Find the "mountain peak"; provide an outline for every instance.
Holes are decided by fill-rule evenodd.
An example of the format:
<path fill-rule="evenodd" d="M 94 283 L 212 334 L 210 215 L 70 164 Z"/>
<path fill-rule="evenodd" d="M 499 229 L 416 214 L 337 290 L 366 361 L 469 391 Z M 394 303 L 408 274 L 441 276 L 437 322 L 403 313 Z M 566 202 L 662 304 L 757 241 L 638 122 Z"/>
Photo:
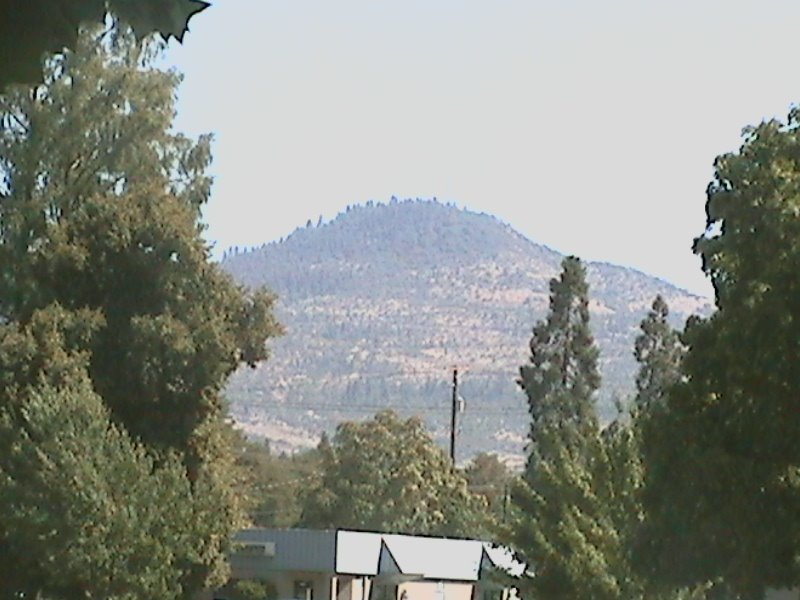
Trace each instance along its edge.
<path fill-rule="evenodd" d="M 557 265 L 561 257 L 553 250 L 532 242 L 492 215 L 475 212 L 433 199 L 398 199 L 394 197 L 387 203 L 369 201 L 365 204 L 349 206 L 327 223 L 308 221 L 306 227 L 299 227 L 285 239 L 243 252 L 227 252 L 222 262 L 250 285 L 269 285 L 282 287 L 279 282 L 283 275 L 280 264 L 302 256 L 308 266 L 314 265 L 318 268 L 344 262 L 366 268 L 369 272 L 393 270 L 398 275 L 406 270 L 432 269 L 438 266 L 463 267 L 503 257 L 510 260 L 533 256 L 550 265 Z M 274 278 L 263 277 L 272 271 Z"/>
<path fill-rule="evenodd" d="M 515 383 L 519 366 L 526 361 L 532 325 L 547 313 L 550 279 L 558 274 L 561 254 L 529 240 L 496 218 L 433 200 L 396 200 L 350 207 L 331 221 L 298 229 L 284 240 L 226 257 L 222 265 L 241 282 L 251 286 L 266 285 L 279 295 L 278 313 L 289 332 L 274 345 L 273 359 L 255 371 L 236 375 L 228 386 L 235 416 L 252 431 L 264 432 L 263 423 L 276 418 L 282 422 L 271 430 L 272 437 L 287 429 L 317 433 L 341 420 L 369 416 L 383 407 L 426 416 L 435 434 L 444 435 L 448 418 L 451 370 L 455 364 L 465 369 L 461 389 L 470 406 L 463 420 L 463 451 L 494 450 L 520 453 L 528 419 L 524 400 Z M 635 368 L 632 351 L 639 324 L 658 293 L 670 304 L 674 325 L 679 327 L 691 312 L 710 312 L 709 302 L 635 270 L 602 263 L 587 263 L 592 327 L 599 345 L 604 386 L 598 400 L 601 417 L 613 417 L 613 396 L 624 397 L 632 391 Z"/>

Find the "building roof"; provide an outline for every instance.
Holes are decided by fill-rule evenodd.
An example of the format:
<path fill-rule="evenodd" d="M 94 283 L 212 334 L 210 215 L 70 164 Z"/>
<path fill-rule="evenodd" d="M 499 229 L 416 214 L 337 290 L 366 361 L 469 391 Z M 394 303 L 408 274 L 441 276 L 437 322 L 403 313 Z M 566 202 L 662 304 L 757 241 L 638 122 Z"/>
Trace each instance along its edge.
<path fill-rule="evenodd" d="M 259 572 L 296 571 L 327 573 L 333 573 L 335 568 L 336 542 L 336 531 L 297 529 L 269 529 L 255 528 L 239 531 L 234 537 L 234 552 L 231 557 L 231 567 L 239 578 L 257 577 Z M 264 549 L 264 552 L 240 551 L 248 548 Z"/>
<path fill-rule="evenodd" d="M 271 529 L 252 529 L 239 532 L 234 543 L 249 545 L 271 544 L 269 553 L 254 556 L 234 554 L 232 564 L 235 570 L 243 569 L 252 574 L 259 570 L 268 571 L 294 571 L 321 572 L 378 577 L 383 576 L 396 580 L 422 579 L 431 580 L 476 581 L 484 576 L 486 570 L 501 570 L 516 575 L 523 570 L 514 560 L 509 550 L 480 541 L 345 530 L 329 531 L 294 529 L 283 530 Z"/>
<path fill-rule="evenodd" d="M 481 559 L 482 543 L 477 541 L 370 532 L 339 530 L 337 535 L 336 573 L 375 576 L 385 574 L 401 574 L 433 579 L 460 580 L 464 581 L 477 579 Z"/>

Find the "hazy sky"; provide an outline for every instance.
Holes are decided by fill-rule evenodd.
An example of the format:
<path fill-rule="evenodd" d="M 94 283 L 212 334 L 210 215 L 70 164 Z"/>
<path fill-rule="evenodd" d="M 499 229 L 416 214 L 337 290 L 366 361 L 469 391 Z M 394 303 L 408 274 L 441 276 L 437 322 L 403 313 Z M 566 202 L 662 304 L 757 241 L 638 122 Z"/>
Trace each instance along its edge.
<path fill-rule="evenodd" d="M 605 0 L 212 0 L 213 6 L 194 19 L 184 47 L 172 47 L 167 58 L 187 75 L 180 94 L 178 128 L 192 133 L 215 132 L 214 193 L 205 215 L 217 254 L 229 246 L 252 246 L 279 238 L 321 215 L 327 220 L 351 204 L 397 197 L 433 197 L 497 216 L 531 238 L 563 252 L 631 266 L 701 293 L 711 294 L 691 249 L 692 240 L 705 226 L 704 201 L 715 155 L 738 148 L 742 126 L 784 114 L 800 98 L 799 39 L 800 5 L 796 0 Z"/>

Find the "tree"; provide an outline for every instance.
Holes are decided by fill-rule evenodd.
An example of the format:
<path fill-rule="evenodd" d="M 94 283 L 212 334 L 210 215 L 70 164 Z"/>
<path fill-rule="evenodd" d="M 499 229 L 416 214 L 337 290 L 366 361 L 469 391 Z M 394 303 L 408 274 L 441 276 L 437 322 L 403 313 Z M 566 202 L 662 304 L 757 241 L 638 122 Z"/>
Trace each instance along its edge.
<path fill-rule="evenodd" d="M 791 587 L 800 583 L 800 518 L 800 449 L 796 442 L 800 433 L 800 414 L 797 410 L 800 382 L 797 377 L 798 340 L 800 336 L 797 300 L 800 295 L 800 244 L 800 113 L 793 108 L 786 124 L 774 120 L 746 129 L 740 151 L 716 158 L 714 178 L 708 189 L 706 231 L 695 240 L 695 252 L 701 256 L 704 270 L 714 285 L 717 310 L 709 319 L 690 321 L 683 336 L 688 348 L 684 364 L 685 380 L 669 392 L 666 409 L 645 431 L 644 444 L 647 472 L 645 501 L 649 519 L 640 552 L 652 575 L 669 582 L 687 583 L 720 577 L 741 598 L 760 598 L 766 587 Z"/>
<path fill-rule="evenodd" d="M 0 92 L 11 83 L 32 84 L 41 76 L 41 63 L 45 53 L 61 52 L 65 48 L 75 48 L 79 26 L 83 24 L 102 22 L 106 11 L 110 9 L 131 26 L 140 38 L 153 32 L 159 32 L 165 40 L 174 37 L 181 41 L 188 28 L 188 21 L 195 14 L 207 8 L 209 4 L 200 0 L 139 0 L 135 2 L 124 0 L 81 0 L 70 2 L 63 2 L 56 0 L 0 0 Z"/>
<path fill-rule="evenodd" d="M 259 527 L 285 528 L 295 526 L 299 522 L 302 510 L 303 491 L 321 477 L 319 452 L 314 449 L 290 455 L 276 455 L 271 452 L 268 444 L 250 441 L 240 436 L 238 462 L 245 474 L 245 484 L 244 493 L 249 499 L 247 510 L 250 522 Z"/>
<path fill-rule="evenodd" d="M 502 521 L 507 508 L 508 494 L 513 477 L 504 463 L 494 454 L 482 452 L 475 456 L 467 466 L 464 472 L 470 492 L 482 497 L 486 500 L 489 511 L 497 521 Z"/>
<path fill-rule="evenodd" d="M 35 597 L 133 599 L 191 598 L 183 592 L 182 579 L 188 574 L 183 568 L 195 553 L 193 499 L 186 475 L 179 462 L 173 459 L 159 465 L 123 432 L 111 425 L 102 402 L 93 394 L 87 380 L 73 387 L 44 387 L 22 400 L 19 414 L 3 412 L 0 429 L 4 454 L 8 453 L 0 472 L 0 502 L 4 513 L 3 536 L 11 577 L 3 580 L 6 598 L 24 591 Z"/>
<path fill-rule="evenodd" d="M 5 125 L 0 138 L 0 162 L 6 181 L 6 195 L 0 207 L 0 314 L 7 320 L 26 323 L 34 311 L 56 302 L 67 309 L 94 308 L 106 319 L 91 348 L 90 372 L 94 385 L 120 423 L 142 440 L 196 454 L 195 434 L 207 416 L 220 414 L 219 392 L 227 377 L 242 362 L 253 364 L 267 356 L 263 340 L 279 331 L 271 313 L 273 298 L 265 292 L 246 293 L 210 261 L 207 246 L 201 237 L 200 210 L 207 200 L 212 180 L 204 173 L 211 157 L 207 135 L 196 143 L 171 131 L 177 75 L 145 67 L 153 56 L 123 27 L 111 43 L 89 30 L 78 42 L 78 50 L 49 60 L 44 83 L 34 95 L 17 90 L 0 99 L 0 118 Z M 153 418 L 140 419 L 143 410 Z"/>
<path fill-rule="evenodd" d="M 484 532 L 486 506 L 482 500 L 468 492 L 465 476 L 454 469 L 444 452 L 433 442 L 419 418 L 400 419 L 393 411 L 383 411 L 367 422 L 345 422 L 339 426 L 331 443 L 324 438 L 320 445 L 322 476 L 319 486 L 311 488 L 306 498 L 301 524 L 310 527 L 370 529 L 385 532 L 473 537 Z"/>
<path fill-rule="evenodd" d="M 641 409 L 634 410 L 630 419 L 619 418 L 601 431 L 596 416 L 593 396 L 599 385 L 596 350 L 589 326 L 588 293 L 583 267 L 576 258 L 565 258 L 560 277 L 551 281 L 550 312 L 536 325 L 531 343 L 531 362 L 520 369 L 520 384 L 527 395 L 532 417 L 528 463 L 522 480 L 514 487 L 514 519 L 510 527 L 510 541 L 533 575 L 523 582 L 523 592 L 537 598 L 588 598 L 605 600 L 702 598 L 703 589 L 687 590 L 666 587 L 657 589 L 634 569 L 632 550 L 643 514 L 640 489 L 644 471 L 639 450 L 637 419 L 652 405 L 643 398 L 659 398 L 659 385 L 668 379 L 658 368 L 666 364 L 665 351 L 672 349 L 670 331 L 661 327 L 668 311 L 660 298 L 654 312 L 642 323 L 643 333 L 637 341 L 635 354 L 642 365 L 637 381 L 641 395 Z"/>
<path fill-rule="evenodd" d="M 667 320 L 669 313 L 668 305 L 659 294 L 655 299 L 647 316 L 640 324 L 641 333 L 635 341 L 634 355 L 639 365 L 636 381 L 637 393 L 635 403 L 637 408 L 646 412 L 650 407 L 664 405 L 666 392 L 681 379 L 681 364 L 685 350 L 677 332 L 669 324 Z"/>
<path fill-rule="evenodd" d="M 214 506 L 215 517 L 205 519 L 202 532 L 194 528 L 195 554 L 183 584 L 189 591 L 224 577 L 227 540 L 240 515 L 233 489 L 231 440 L 221 390 L 228 375 L 242 363 L 253 364 L 266 357 L 265 339 L 280 332 L 272 314 L 273 297 L 264 291 L 245 292 L 209 260 L 209 249 L 201 237 L 200 212 L 209 195 L 211 179 L 204 173 L 210 159 L 208 136 L 194 142 L 171 131 L 177 75 L 151 69 L 152 45 L 136 42 L 131 31 L 118 24 L 110 31 L 84 29 L 73 50 L 46 60 L 44 82 L 33 91 L 14 88 L 0 100 L 0 335 L 11 349 L 0 354 L 0 372 L 5 380 L 0 406 L 14 403 L 20 390 L 59 369 L 64 356 L 84 356 L 91 385 L 109 411 L 113 424 L 158 457 L 177 456 L 185 470 L 195 499 Z M 60 330 L 68 352 L 49 341 Z M 54 359 L 48 367 L 40 348 L 49 348 Z"/>
<path fill-rule="evenodd" d="M 599 453 L 599 427 L 594 408 L 594 394 L 600 382 L 597 366 L 598 352 L 589 328 L 588 287 L 585 281 L 585 271 L 579 259 L 569 256 L 563 260 L 561 275 L 550 282 L 550 309 L 547 317 L 535 325 L 530 345 L 530 362 L 520 368 L 519 384 L 527 396 L 531 422 L 528 460 L 522 481 L 515 487 L 513 498 L 518 512 L 512 535 L 512 545 L 536 574 L 526 586 L 534 596 L 543 598 L 584 597 L 613 597 L 613 582 L 608 579 L 602 546 L 607 538 L 605 526 L 601 529 L 599 507 L 592 479 L 591 465 Z M 594 586 L 588 593 L 586 584 Z"/>
<path fill-rule="evenodd" d="M 540 461 L 533 483 L 528 479 L 514 489 L 514 500 L 518 510 L 517 521 L 512 525 L 514 544 L 533 572 L 533 577 L 524 586 L 537 598 L 583 598 L 625 600 L 629 599 L 690 597 L 677 592 L 657 596 L 649 587 L 648 582 L 634 571 L 630 553 L 630 544 L 642 513 L 636 488 L 641 478 L 641 468 L 634 432 L 629 423 L 615 422 L 599 435 L 588 438 L 582 446 L 553 442 L 550 458 Z"/>
<path fill-rule="evenodd" d="M 0 354 L 4 366 L 17 370 L 11 374 L 4 370 L 0 406 L 0 506 L 4 518 L 0 527 L 0 545 L 6 558 L 1 568 L 0 587 L 3 597 L 104 598 L 117 600 L 191 598 L 193 564 L 201 562 L 198 556 L 214 544 L 207 536 L 210 522 L 220 517 L 215 495 L 204 476 L 192 486 L 177 455 L 152 453 L 111 422 L 107 407 L 93 390 L 87 373 L 87 355 L 77 350 L 75 343 L 97 326 L 90 313 L 70 314 L 56 306 L 37 313 L 24 330 L 11 325 L 0 330 Z"/>
<path fill-rule="evenodd" d="M 568 257 L 563 260 L 561 276 L 550 281 L 550 310 L 546 318 L 535 326 L 530 344 L 531 355 L 529 364 L 521 366 L 518 383 L 526 394 L 531 418 L 530 438 L 532 450 L 531 458 L 535 459 L 537 450 L 544 450 L 537 436 L 551 425 L 570 423 L 587 432 L 596 431 L 598 426 L 594 406 L 594 394 L 601 383 L 597 366 L 598 352 L 589 328 L 588 287 L 585 280 L 585 269 L 577 257 Z"/>
<path fill-rule="evenodd" d="M 577 258 L 569 257 L 563 260 L 561 276 L 551 281 L 550 311 L 533 329 L 530 363 L 521 366 L 519 384 L 526 393 L 532 419 L 528 462 L 522 479 L 514 488 L 512 497 L 515 510 L 510 528 L 510 543 L 534 575 L 522 583 L 523 593 L 538 598 L 586 598 L 609 600 L 656 598 L 646 581 L 634 571 L 630 554 L 631 544 L 642 514 L 638 489 L 643 476 L 635 429 L 630 422 L 616 421 L 601 431 L 595 411 L 594 396 L 600 382 L 597 367 L 598 352 L 589 327 L 588 292 L 583 266 Z M 640 356 L 655 356 L 660 353 L 645 350 L 650 347 L 641 343 Z M 683 597 L 681 592 L 670 591 L 663 598 Z"/>

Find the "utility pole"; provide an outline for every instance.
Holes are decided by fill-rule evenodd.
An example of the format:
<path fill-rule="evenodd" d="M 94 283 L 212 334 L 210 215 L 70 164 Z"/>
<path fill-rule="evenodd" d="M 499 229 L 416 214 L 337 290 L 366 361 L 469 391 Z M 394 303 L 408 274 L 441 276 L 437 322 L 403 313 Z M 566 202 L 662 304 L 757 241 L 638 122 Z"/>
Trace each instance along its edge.
<path fill-rule="evenodd" d="M 456 428 L 456 418 L 458 407 L 458 372 L 457 368 L 453 368 L 452 395 L 451 420 L 450 443 L 450 455 L 453 466 L 455 466 L 455 450 Z"/>

